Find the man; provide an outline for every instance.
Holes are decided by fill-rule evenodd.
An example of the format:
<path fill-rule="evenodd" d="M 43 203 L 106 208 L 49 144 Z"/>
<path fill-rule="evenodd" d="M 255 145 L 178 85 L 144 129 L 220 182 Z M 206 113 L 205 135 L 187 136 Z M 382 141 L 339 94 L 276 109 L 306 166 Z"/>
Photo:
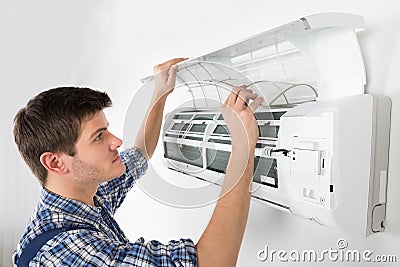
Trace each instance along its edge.
<path fill-rule="evenodd" d="M 21 265 L 21 257 L 32 266 L 235 266 L 247 219 L 250 200 L 249 188 L 253 176 L 255 144 L 258 138 L 258 128 L 253 113 L 263 100 L 246 87 L 235 87 L 225 102 L 222 112 L 232 138 L 232 153 L 227 167 L 225 179 L 221 194 L 209 223 L 196 246 L 190 238 L 171 241 L 166 245 L 153 241 L 146 243 L 142 238 L 133 243 L 128 240 L 114 219 L 113 215 L 136 180 L 144 174 L 147 168 L 147 162 L 152 156 L 158 141 L 166 98 L 174 88 L 177 68 L 175 64 L 185 59 L 174 59 L 155 67 L 155 88 L 148 112 L 132 148 L 128 148 L 119 154 L 117 150 L 122 144 L 121 140 L 108 131 L 108 123 L 102 109 L 111 106 L 111 101 L 105 93 L 86 88 L 74 88 L 68 87 L 52 89 L 41 93 L 28 102 L 27 106 L 19 111 L 14 120 L 14 137 L 20 153 L 43 187 L 39 204 L 35 210 L 14 254 L 14 262 Z M 45 240 L 43 244 L 37 243 L 39 239 Z M 49 239 L 42 239 L 47 234 Z"/>

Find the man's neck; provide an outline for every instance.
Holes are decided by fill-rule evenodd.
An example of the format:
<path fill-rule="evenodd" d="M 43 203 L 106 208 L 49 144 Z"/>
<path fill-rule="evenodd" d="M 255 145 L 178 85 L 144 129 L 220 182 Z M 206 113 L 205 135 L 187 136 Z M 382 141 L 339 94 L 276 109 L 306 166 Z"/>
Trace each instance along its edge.
<path fill-rule="evenodd" d="M 94 200 L 93 198 L 96 193 L 98 188 L 98 184 L 92 185 L 78 186 L 73 184 L 65 183 L 55 183 L 50 179 L 46 182 L 45 188 L 50 191 L 64 197 L 76 200 L 88 205 L 94 206 Z"/>

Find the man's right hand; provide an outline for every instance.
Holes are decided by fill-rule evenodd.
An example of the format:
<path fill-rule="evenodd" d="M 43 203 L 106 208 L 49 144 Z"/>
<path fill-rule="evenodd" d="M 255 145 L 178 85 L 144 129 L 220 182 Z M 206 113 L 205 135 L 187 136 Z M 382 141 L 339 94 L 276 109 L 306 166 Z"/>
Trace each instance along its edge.
<path fill-rule="evenodd" d="M 222 114 L 229 130 L 232 140 L 232 145 L 241 144 L 251 149 L 254 149 L 259 136 L 258 126 L 253 112 L 260 106 L 263 101 L 263 98 L 259 97 L 250 89 L 245 86 L 234 87 L 231 93 L 226 100 L 222 108 Z M 252 103 L 248 104 L 251 99 Z"/>

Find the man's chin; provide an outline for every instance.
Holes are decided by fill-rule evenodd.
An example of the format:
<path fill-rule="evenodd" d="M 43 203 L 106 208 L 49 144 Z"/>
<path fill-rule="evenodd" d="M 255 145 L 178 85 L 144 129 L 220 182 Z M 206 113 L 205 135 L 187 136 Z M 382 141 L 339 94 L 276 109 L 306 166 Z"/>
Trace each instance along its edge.
<path fill-rule="evenodd" d="M 112 176 L 108 179 L 107 178 L 107 182 L 108 180 L 112 180 L 121 176 L 124 174 L 126 169 L 125 164 L 121 163 L 122 166 L 117 169 L 119 170 L 115 170 Z"/>

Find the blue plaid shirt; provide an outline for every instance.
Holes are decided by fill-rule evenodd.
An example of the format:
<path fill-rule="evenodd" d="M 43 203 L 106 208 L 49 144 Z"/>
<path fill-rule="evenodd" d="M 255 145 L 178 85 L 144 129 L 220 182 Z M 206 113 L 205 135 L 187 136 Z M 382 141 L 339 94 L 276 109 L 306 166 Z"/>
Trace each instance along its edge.
<path fill-rule="evenodd" d="M 127 193 L 132 187 L 135 181 L 147 171 L 147 162 L 139 149 L 132 147 L 120 153 L 122 161 L 126 166 L 126 172 L 120 177 L 101 184 L 94 198 L 95 206 L 87 205 L 81 202 L 63 197 L 53 193 L 43 188 L 40 200 L 20 241 L 13 256 L 14 264 L 22 251 L 33 238 L 45 231 L 64 226 L 94 226 L 98 231 L 86 229 L 69 230 L 60 234 L 47 242 L 40 250 L 28 266 L 196 266 L 196 251 L 193 241 L 189 239 L 181 239 L 177 241 L 169 241 L 167 245 L 161 243 L 157 241 L 151 241 L 146 244 L 142 237 L 133 243 L 129 241 L 112 216 L 124 200 Z"/>

